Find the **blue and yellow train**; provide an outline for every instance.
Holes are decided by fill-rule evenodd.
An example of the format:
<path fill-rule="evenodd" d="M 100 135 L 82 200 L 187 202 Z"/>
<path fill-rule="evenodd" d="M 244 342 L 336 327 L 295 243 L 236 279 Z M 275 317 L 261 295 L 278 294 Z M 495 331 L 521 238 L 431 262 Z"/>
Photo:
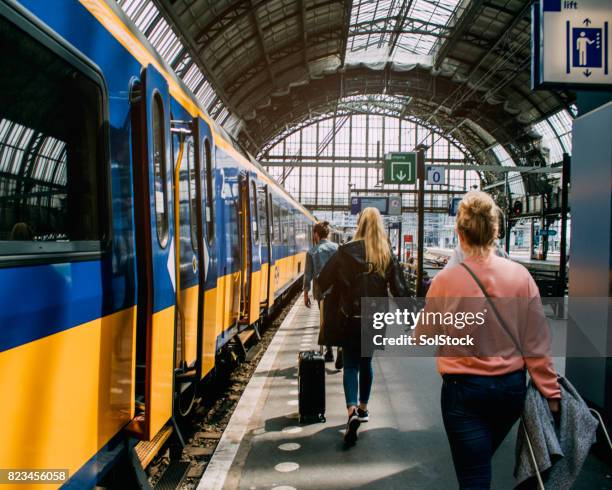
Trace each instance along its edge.
<path fill-rule="evenodd" d="M 147 442 L 168 433 L 172 417 L 178 411 L 176 391 L 213 373 L 218 352 L 240 332 L 253 328 L 303 272 L 306 249 L 311 237 L 313 216 L 281 188 L 212 121 L 192 95 L 113 2 L 102 0 L 0 0 L 1 73 L 0 89 L 0 468 L 69 469 L 69 485 L 93 487 L 133 436 Z"/>

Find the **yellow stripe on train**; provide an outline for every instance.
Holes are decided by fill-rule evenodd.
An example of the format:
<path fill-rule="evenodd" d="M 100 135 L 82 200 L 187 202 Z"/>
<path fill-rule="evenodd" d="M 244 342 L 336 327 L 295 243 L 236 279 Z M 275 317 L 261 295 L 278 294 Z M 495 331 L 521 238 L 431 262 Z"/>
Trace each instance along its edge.
<path fill-rule="evenodd" d="M 52 468 L 68 469 L 71 476 L 134 417 L 135 341 L 136 307 L 131 308 L 83 324 L 0 353 L 0 432 L 2 439 L 0 446 L 0 467 L 37 469 Z M 18 485 L 22 490 L 28 486 Z"/>
<path fill-rule="evenodd" d="M 0 353 L 0 400 L 0 433 L 2 437 L 0 448 L 0 468 L 67 468 L 72 476 L 134 417 L 136 345 L 136 310 L 135 306 Z M 205 291 L 202 376 L 214 369 L 217 337 L 234 325 L 239 313 L 239 306 L 235 300 L 240 283 L 240 272 L 219 277 L 216 288 Z M 172 352 L 174 329 L 163 327 L 152 340 L 153 356 L 158 360 L 152 367 L 151 429 L 153 434 L 166 423 L 170 416 L 172 407 Z M 303 271 L 304 252 L 275 261 L 273 268 L 279 271 L 276 289 L 283 288 Z M 265 284 L 260 279 L 269 267 L 266 263 L 263 269 L 252 274 L 252 303 L 257 306 L 266 293 L 261 289 Z M 168 326 L 174 325 L 174 306 L 154 314 L 155 321 Z M 190 357 L 195 347 L 196 331 L 188 333 Z M 181 292 L 187 297 L 197 293 L 197 286 Z M 274 279 L 273 275 L 270 294 L 274 297 Z M 260 313 L 251 310 L 252 316 L 256 319 Z"/>

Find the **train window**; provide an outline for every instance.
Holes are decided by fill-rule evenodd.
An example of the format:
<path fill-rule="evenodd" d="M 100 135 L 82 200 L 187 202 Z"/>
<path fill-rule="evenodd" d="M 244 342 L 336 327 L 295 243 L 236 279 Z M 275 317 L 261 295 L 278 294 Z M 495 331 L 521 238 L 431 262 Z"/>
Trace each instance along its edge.
<path fill-rule="evenodd" d="M 159 93 L 154 93 L 152 115 L 153 153 L 155 200 L 156 224 L 158 239 L 161 247 L 165 249 L 168 239 L 168 231 L 169 227 L 168 216 L 168 186 L 166 154 L 165 147 L 166 143 L 165 138 L 165 123 L 163 103 L 162 99 Z"/>
<path fill-rule="evenodd" d="M 282 231 L 281 214 L 281 210 L 280 206 L 276 203 L 274 204 L 275 210 L 275 231 L 276 243 L 280 244 L 281 242 L 282 244 Z"/>
<path fill-rule="evenodd" d="M 274 211 L 272 199 L 272 195 L 268 193 L 268 211 L 269 217 L 270 237 L 271 243 L 275 243 L 276 237 L 277 236 L 275 231 L 276 221 L 274 214 Z"/>
<path fill-rule="evenodd" d="M 253 227 L 253 233 L 255 244 L 259 243 L 259 216 L 257 196 L 257 189 L 255 181 L 251 181 L 251 209 L 253 213 L 252 220 L 253 224 L 252 229 Z"/>
<path fill-rule="evenodd" d="M 267 224 L 266 205 L 266 195 L 265 188 L 260 188 L 257 195 L 258 216 L 259 222 L 260 239 L 263 245 L 267 245 L 267 230 L 268 222 Z"/>
<path fill-rule="evenodd" d="M 288 213 L 287 209 L 283 208 L 282 207 L 281 230 L 282 244 L 287 245 L 288 243 Z"/>
<path fill-rule="evenodd" d="M 288 241 L 290 245 L 295 246 L 296 242 L 295 235 L 295 216 L 292 211 L 291 209 L 289 212 L 288 210 Z"/>
<path fill-rule="evenodd" d="M 207 233 L 207 238 L 209 243 L 213 241 L 215 228 L 214 227 L 214 209 L 213 205 L 214 193 L 213 194 L 214 186 L 214 173 L 211 146 L 209 140 L 206 138 L 204 146 L 204 159 L 206 163 L 206 198 L 205 217 Z"/>
<path fill-rule="evenodd" d="M 66 51 L 61 56 L 44 45 L 55 43 L 37 31 L 30 36 L 0 15 L 0 45 L 11 47 L 3 51 L 0 98 L 0 255 L 6 260 L 45 260 L 74 252 L 101 252 L 108 237 L 108 220 L 107 173 L 103 116 L 103 95 L 101 80 L 95 72 Z"/>
<path fill-rule="evenodd" d="M 197 216 L 197 198 L 198 200 L 197 185 L 198 177 L 200 174 L 199 167 L 199 163 L 195 158 L 195 154 L 193 142 L 191 139 L 187 144 L 188 185 L 190 208 L 190 223 L 192 247 L 194 251 L 198 251 Z"/>

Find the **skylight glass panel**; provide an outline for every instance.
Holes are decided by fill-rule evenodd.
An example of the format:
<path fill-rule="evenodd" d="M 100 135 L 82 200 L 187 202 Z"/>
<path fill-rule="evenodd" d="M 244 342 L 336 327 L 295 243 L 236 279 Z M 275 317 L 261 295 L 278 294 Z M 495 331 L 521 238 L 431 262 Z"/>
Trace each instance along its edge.
<path fill-rule="evenodd" d="M 548 119 L 533 125 L 533 128 L 537 134 L 541 135 L 541 144 L 545 155 L 547 155 L 547 164 L 553 164 L 562 161 L 562 156 L 564 152 L 564 149 L 557 135 Z"/>
<path fill-rule="evenodd" d="M 407 54 L 424 55 L 431 55 L 437 40 L 457 8 L 461 0 L 414 0 L 410 6 L 407 15 L 402 9 L 408 4 L 401 0 L 362 0 L 353 2 L 350 21 L 349 38 L 347 44 L 347 58 L 358 61 L 359 57 L 350 55 L 351 53 L 367 51 L 382 59 L 392 61 L 408 61 Z M 400 33 L 394 43 L 394 32 Z M 363 58 L 371 62 L 372 56 L 367 56 Z"/>
<path fill-rule="evenodd" d="M 170 67 L 185 47 L 171 26 L 161 14 L 159 10 L 152 0 L 117 0 L 117 4 L 147 38 L 150 43 Z M 204 108 L 208 107 L 216 95 L 213 88 L 207 80 L 205 75 L 196 64 L 192 63 L 188 70 L 182 73 L 182 79 L 185 84 L 194 94 Z M 216 102 L 223 107 L 217 113 L 216 120 L 221 121 L 233 120 L 228 117 L 229 112 L 220 100 Z M 191 58 L 187 56 L 179 68 L 191 62 Z"/>
<path fill-rule="evenodd" d="M 513 196 L 525 196 L 525 190 L 523 180 L 519 172 L 508 172 L 508 178 L 510 191 Z M 513 167 L 517 165 L 502 145 L 498 144 L 491 149 L 501 166 Z"/>

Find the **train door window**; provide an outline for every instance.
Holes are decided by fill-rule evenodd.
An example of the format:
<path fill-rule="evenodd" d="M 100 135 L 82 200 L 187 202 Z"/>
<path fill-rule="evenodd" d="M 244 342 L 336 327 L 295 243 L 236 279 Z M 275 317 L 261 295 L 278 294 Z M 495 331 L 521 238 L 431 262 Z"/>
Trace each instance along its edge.
<path fill-rule="evenodd" d="M 28 34 L 0 15 L 0 45 L 7 47 L 3 55 L 0 97 L 0 257 L 5 262 L 29 260 L 41 261 L 56 260 L 74 252 L 83 257 L 90 253 L 100 253 L 107 242 L 109 231 L 106 136 L 103 124 L 104 91 L 102 77 L 68 50 L 59 48 L 56 42 L 38 30 Z"/>
<path fill-rule="evenodd" d="M 198 197 L 197 188 L 197 181 L 200 174 L 198 161 L 195 159 L 195 155 L 193 141 L 189 140 L 187 144 L 187 156 L 188 178 L 189 201 L 190 203 L 190 223 L 192 247 L 194 251 L 198 251 L 197 219 L 197 201 Z"/>
<path fill-rule="evenodd" d="M 260 188 L 257 195 L 257 201 L 260 237 L 261 245 L 267 245 L 267 227 L 268 227 L 266 211 L 266 195 L 265 188 Z"/>
<path fill-rule="evenodd" d="M 253 223 L 253 233 L 255 244 L 259 243 L 259 215 L 257 197 L 257 187 L 255 182 L 251 180 L 251 209 L 253 213 L 252 221 Z"/>
<path fill-rule="evenodd" d="M 282 228 L 281 233 L 282 238 L 282 242 L 284 245 L 288 245 L 288 213 L 287 209 L 283 208 L 282 208 L 281 212 L 282 212 L 281 224 Z"/>
<path fill-rule="evenodd" d="M 296 241 L 295 238 L 295 215 L 292 210 L 288 210 L 288 237 L 289 245 L 295 246 Z"/>
<path fill-rule="evenodd" d="M 209 243 L 213 241 L 215 228 L 214 227 L 214 208 L 213 204 L 214 192 L 214 172 L 212 155 L 211 144 L 207 138 L 204 145 L 204 158 L 206 169 L 206 182 L 205 186 L 206 192 L 206 200 L 205 217 L 207 233 L 207 238 Z"/>
<path fill-rule="evenodd" d="M 276 226 L 275 222 L 276 220 L 274 214 L 274 210 L 273 206 L 272 195 L 268 193 L 268 203 L 269 221 L 268 225 L 270 228 L 270 237 L 271 243 L 275 243 L 276 237 L 275 226 Z"/>
<path fill-rule="evenodd" d="M 153 151 L 154 177 L 155 204 L 156 223 L 158 239 L 161 247 L 165 249 L 168 239 L 168 188 L 167 167 L 165 145 L 167 144 L 165 140 L 165 118 L 162 98 L 159 93 L 154 93 L 152 115 Z"/>
<path fill-rule="evenodd" d="M 281 209 L 279 204 L 275 202 L 275 218 L 276 224 L 275 231 L 275 235 L 277 238 L 277 243 L 280 244 L 282 243 L 282 232 L 281 213 Z"/>

